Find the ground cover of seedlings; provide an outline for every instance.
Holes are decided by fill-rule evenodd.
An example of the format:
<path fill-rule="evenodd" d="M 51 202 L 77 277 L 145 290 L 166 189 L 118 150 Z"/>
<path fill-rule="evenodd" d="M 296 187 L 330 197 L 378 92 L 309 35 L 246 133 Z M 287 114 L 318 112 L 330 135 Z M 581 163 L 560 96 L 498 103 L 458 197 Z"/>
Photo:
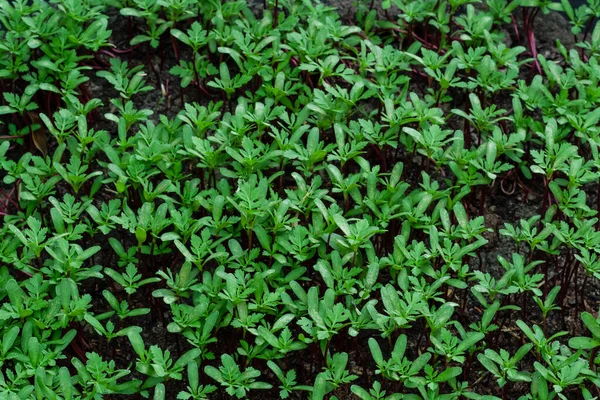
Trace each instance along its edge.
<path fill-rule="evenodd" d="M 592 399 L 600 396 L 600 280 L 600 87 L 600 3 L 591 0 L 573 9 L 568 1 L 528 0 L 362 0 L 343 10 L 309 0 L 270 0 L 262 4 L 215 0 L 0 0 L 0 399 L 364 399 Z"/>

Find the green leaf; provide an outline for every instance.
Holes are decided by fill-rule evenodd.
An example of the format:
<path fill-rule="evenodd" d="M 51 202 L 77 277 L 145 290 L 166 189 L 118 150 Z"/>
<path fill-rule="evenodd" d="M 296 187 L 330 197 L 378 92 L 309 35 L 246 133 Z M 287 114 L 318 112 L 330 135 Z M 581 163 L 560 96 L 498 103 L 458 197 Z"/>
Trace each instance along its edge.
<path fill-rule="evenodd" d="M 181 236 L 175 232 L 168 232 L 161 235 L 160 239 L 164 242 L 174 241 L 181 238 Z"/>
<path fill-rule="evenodd" d="M 147 233 L 145 229 L 139 226 L 135 228 L 135 236 L 138 243 L 138 245 L 140 245 L 144 243 L 147 239 Z"/>
<path fill-rule="evenodd" d="M 587 337 L 574 337 L 569 339 L 568 343 L 570 348 L 577 349 L 583 349 L 588 350 L 593 349 L 600 346 L 600 340 L 595 339 Z"/>
<path fill-rule="evenodd" d="M 594 29 L 592 33 L 591 40 L 592 38 L 592 44 L 596 46 L 600 44 L 600 24 L 596 23 Z"/>
<path fill-rule="evenodd" d="M 94 246 L 90 248 L 85 250 L 77 256 L 77 260 L 80 261 L 84 261 L 88 259 L 101 250 L 101 246 Z"/>
<path fill-rule="evenodd" d="M 191 362 L 196 360 L 200 355 L 201 354 L 201 350 L 197 348 L 195 348 L 190 350 L 185 353 L 175 362 L 174 369 L 181 368 L 185 367 L 186 366 Z"/>
<path fill-rule="evenodd" d="M 10 300 L 10 303 L 12 306 L 21 308 L 25 297 L 25 293 L 20 287 L 16 280 L 11 279 L 5 284 L 6 291 Z"/>
<path fill-rule="evenodd" d="M 138 331 L 131 331 L 127 333 L 127 335 L 134 350 L 139 357 L 140 359 L 144 359 L 145 357 L 146 352 L 144 342 L 141 336 Z"/>
<path fill-rule="evenodd" d="M 349 225 L 345 218 L 340 214 L 335 214 L 334 213 L 333 218 L 336 224 L 343 232 L 346 236 L 350 236 L 351 234 L 350 226 Z"/>
<path fill-rule="evenodd" d="M 17 338 L 21 329 L 17 326 L 14 326 L 4 333 L 2 340 L 2 355 L 7 355 L 9 350 L 11 349 Z"/>
<path fill-rule="evenodd" d="M 561 0 L 562 9 L 571 21 L 575 21 L 575 13 L 571 4 L 570 0 Z"/>
<path fill-rule="evenodd" d="M 131 8 L 126 8 L 128 7 L 120 9 L 120 14 L 124 16 L 137 17 L 141 18 L 143 16 L 142 15 L 138 10 Z"/>
<path fill-rule="evenodd" d="M 477 356 L 477 358 L 482 365 L 496 377 L 500 375 L 498 368 L 494 362 L 489 359 L 483 354 L 479 353 Z"/>
<path fill-rule="evenodd" d="M 222 374 L 220 373 L 218 369 L 212 366 L 205 366 L 204 371 L 208 376 L 217 381 L 220 382 L 224 379 L 222 379 Z"/>
<path fill-rule="evenodd" d="M 526 343 L 520 347 L 512 358 L 512 360 L 515 364 L 519 361 L 530 351 L 534 344 L 530 343 Z"/>
<path fill-rule="evenodd" d="M 597 320 L 593 317 L 593 315 L 588 312 L 584 312 L 581 314 L 581 318 L 584 323 L 588 329 L 592 334 L 594 337 L 600 340 L 600 325 Z"/>
<path fill-rule="evenodd" d="M 468 219 L 466 211 L 462 203 L 458 202 L 454 205 L 453 210 L 455 215 L 458 222 L 460 226 L 466 229 L 468 226 Z"/>
<path fill-rule="evenodd" d="M 371 352 L 371 354 L 374 360 L 377 365 L 382 365 L 384 362 L 383 355 L 381 351 L 380 347 L 376 340 L 373 338 L 369 338 L 368 343 L 369 348 Z"/>
<path fill-rule="evenodd" d="M 323 400 L 327 392 L 327 379 L 325 373 L 319 373 L 316 377 L 311 398 L 311 400 Z"/>
<path fill-rule="evenodd" d="M 458 376 L 462 373 L 462 368 L 458 367 L 451 367 L 446 369 L 441 373 L 437 376 L 436 381 L 439 382 L 446 382 Z"/>
<path fill-rule="evenodd" d="M 166 390 L 164 384 L 160 383 L 157 385 L 156 386 L 154 392 L 153 400 L 164 400 L 166 395 Z"/>
<path fill-rule="evenodd" d="M 467 337 L 458 345 L 458 350 L 462 352 L 466 351 L 470 349 L 478 342 L 484 338 L 485 336 L 483 333 L 479 332 L 472 332 L 467 335 Z"/>
<path fill-rule="evenodd" d="M 90 314 L 86 313 L 83 318 L 96 330 L 98 334 L 102 335 L 106 335 L 106 331 L 104 327 L 95 317 Z"/>
<path fill-rule="evenodd" d="M 59 370 L 59 382 L 60 392 L 62 395 L 64 400 L 71 400 L 73 395 L 73 383 L 71 379 L 71 376 L 67 367 L 61 367 Z"/>
<path fill-rule="evenodd" d="M 295 318 L 295 314 L 287 313 L 289 314 L 285 314 L 279 318 L 277 320 L 273 325 L 273 331 L 277 331 L 284 328 L 289 325 L 291 321 Z"/>
<path fill-rule="evenodd" d="M 539 372 L 535 372 L 532 377 L 532 381 L 531 390 L 534 395 L 537 395 L 538 400 L 545 400 L 549 399 L 548 386 L 546 381 Z"/>

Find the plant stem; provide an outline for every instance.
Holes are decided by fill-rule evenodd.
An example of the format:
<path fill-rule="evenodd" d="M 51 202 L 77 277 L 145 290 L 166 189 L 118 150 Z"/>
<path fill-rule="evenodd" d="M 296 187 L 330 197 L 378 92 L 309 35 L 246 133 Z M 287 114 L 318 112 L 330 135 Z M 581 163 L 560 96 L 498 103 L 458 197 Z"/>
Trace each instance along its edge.
<path fill-rule="evenodd" d="M 276 28 L 278 24 L 279 5 L 279 0 L 275 0 L 273 16 L 273 28 Z"/>
<path fill-rule="evenodd" d="M 595 21 L 596 17 L 594 16 L 592 16 L 589 20 L 584 31 L 582 42 L 585 42 L 590 31 L 592 26 L 594 25 L 593 22 Z M 583 48 L 582 49 L 583 51 Z"/>
<path fill-rule="evenodd" d="M 533 70 L 541 75 L 541 67 L 537 58 L 538 56 L 535 37 L 533 26 L 534 21 L 539 9 L 533 10 L 535 11 L 528 12 L 526 8 L 523 8 L 523 16 L 528 45 L 531 54 L 534 59 L 533 64 Z"/>
<path fill-rule="evenodd" d="M 585 295 L 585 290 L 589 274 L 586 272 L 584 279 L 582 283 L 581 294 L 582 292 L 582 306 L 585 306 L 585 301 L 583 297 L 584 293 Z"/>

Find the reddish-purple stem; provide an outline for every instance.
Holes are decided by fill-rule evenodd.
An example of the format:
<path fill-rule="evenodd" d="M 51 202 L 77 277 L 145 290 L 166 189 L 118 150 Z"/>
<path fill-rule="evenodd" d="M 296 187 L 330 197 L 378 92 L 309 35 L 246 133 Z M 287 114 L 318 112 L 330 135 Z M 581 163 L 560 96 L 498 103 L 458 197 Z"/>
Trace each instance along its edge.
<path fill-rule="evenodd" d="M 536 44 L 535 36 L 533 26 L 534 21 L 538 11 L 537 8 L 535 11 L 529 12 L 525 9 L 523 9 L 523 16 L 525 27 L 526 34 L 529 48 L 531 54 L 534 59 L 533 63 L 533 67 L 536 72 L 541 75 L 542 71 L 538 59 L 538 54 Z"/>

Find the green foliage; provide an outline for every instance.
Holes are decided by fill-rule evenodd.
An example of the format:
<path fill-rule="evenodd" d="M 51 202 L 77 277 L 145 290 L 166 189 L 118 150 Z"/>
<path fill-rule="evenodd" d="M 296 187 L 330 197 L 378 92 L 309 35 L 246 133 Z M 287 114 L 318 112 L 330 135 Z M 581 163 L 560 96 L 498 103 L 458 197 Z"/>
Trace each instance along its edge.
<path fill-rule="evenodd" d="M 112 396 L 163 399 L 259 398 L 362 399 L 591 399 L 600 395 L 600 322 L 591 293 L 600 280 L 599 192 L 600 188 L 600 24 L 600 2 L 593 0 L 574 8 L 569 1 L 396 0 L 357 2 L 349 19 L 317 1 L 269 0 L 259 9 L 242 0 L 0 1 L 0 300 L 0 399 L 100 399 Z M 562 12 L 576 44 L 540 49 L 535 36 L 539 13 Z"/>

